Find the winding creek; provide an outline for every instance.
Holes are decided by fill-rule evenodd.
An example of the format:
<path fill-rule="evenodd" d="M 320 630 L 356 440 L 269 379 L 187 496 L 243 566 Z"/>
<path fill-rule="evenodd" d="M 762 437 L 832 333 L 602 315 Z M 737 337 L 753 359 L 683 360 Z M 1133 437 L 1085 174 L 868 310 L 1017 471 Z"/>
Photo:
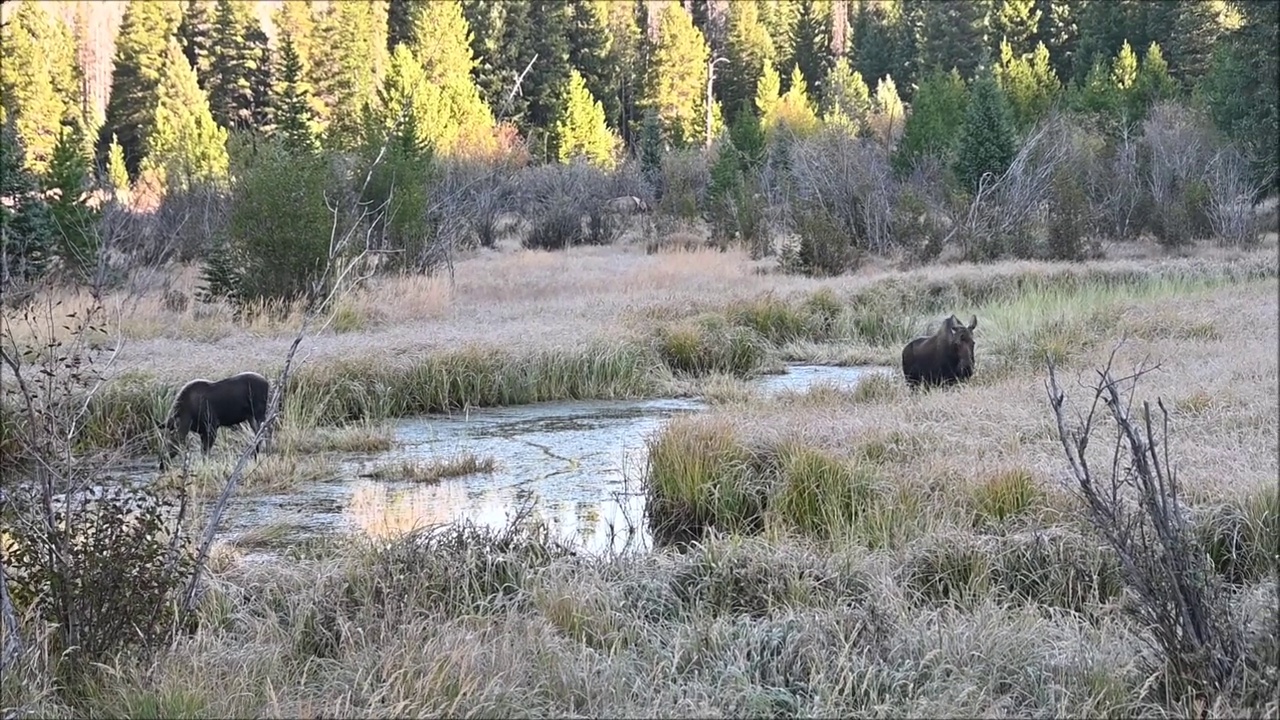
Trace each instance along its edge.
<path fill-rule="evenodd" d="M 217 536 L 228 540 L 262 534 L 252 545 L 265 551 L 328 535 L 350 533 L 384 537 L 408 530 L 464 520 L 500 528 L 526 504 L 560 536 L 589 552 L 610 549 L 648 549 L 651 543 L 645 525 L 642 481 L 647 439 L 673 416 L 704 411 L 709 405 L 697 398 L 630 401 L 557 402 L 407 418 L 395 423 L 393 449 L 384 452 L 344 454 L 339 461 L 339 477 L 280 494 L 242 496 L 231 499 Z M 825 384 L 849 388 L 872 373 L 891 372 L 890 368 L 789 365 L 785 374 L 766 375 L 752 381 L 752 387 L 763 396 Z M 376 468 L 407 461 L 425 463 L 466 453 L 496 460 L 495 470 L 425 483 L 370 478 Z"/>

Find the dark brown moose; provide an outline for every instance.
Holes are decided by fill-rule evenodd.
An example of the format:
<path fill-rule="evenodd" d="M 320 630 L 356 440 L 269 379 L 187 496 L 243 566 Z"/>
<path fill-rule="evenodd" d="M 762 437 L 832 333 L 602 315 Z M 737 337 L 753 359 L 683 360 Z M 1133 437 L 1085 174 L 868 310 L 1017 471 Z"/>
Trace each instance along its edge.
<path fill-rule="evenodd" d="M 902 350 L 902 367 L 904 376 L 909 387 L 914 390 L 922 386 L 946 386 L 966 381 L 972 376 L 974 369 L 974 346 L 973 331 L 978 323 L 975 315 L 966 327 L 954 314 L 944 320 L 942 326 L 934 334 L 913 339 Z"/>
<path fill-rule="evenodd" d="M 243 372 L 218 381 L 195 379 L 185 384 L 179 391 L 164 424 L 166 446 L 160 456 L 160 467 L 163 471 L 168 460 L 172 459 L 186 444 L 188 433 L 193 431 L 200 435 L 203 455 L 207 455 L 215 441 L 219 427 L 234 427 L 248 421 L 255 435 L 265 421 L 270 384 L 264 376 L 254 372 Z M 253 453 L 256 458 L 259 449 L 256 444 Z"/>

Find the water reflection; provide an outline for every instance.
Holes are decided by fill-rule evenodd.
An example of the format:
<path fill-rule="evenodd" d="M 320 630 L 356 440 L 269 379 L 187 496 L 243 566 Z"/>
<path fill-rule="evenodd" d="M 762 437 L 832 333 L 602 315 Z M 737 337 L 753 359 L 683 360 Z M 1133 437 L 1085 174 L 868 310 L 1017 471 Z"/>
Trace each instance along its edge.
<path fill-rule="evenodd" d="M 563 537 L 590 551 L 649 547 L 641 485 L 646 440 L 669 419 L 679 414 L 702 411 L 706 405 L 695 399 L 662 399 L 658 400 L 568 402 L 476 410 L 462 414 L 405 418 L 395 425 L 395 449 L 383 453 L 345 456 L 342 466 L 344 479 L 312 485 L 288 495 L 235 498 L 225 518 L 223 532 L 229 536 L 267 525 L 285 526 L 275 535 L 282 544 L 333 532 L 353 532 L 384 539 L 406 531 L 464 520 L 500 528 L 525 506 Z M 497 459 L 497 470 L 424 484 L 403 481 L 366 479 L 375 468 L 406 462 L 428 463 L 466 453 Z M 767 376 L 757 381 L 763 393 L 802 389 L 818 382 L 849 386 L 881 368 L 790 366 L 788 374 Z"/>

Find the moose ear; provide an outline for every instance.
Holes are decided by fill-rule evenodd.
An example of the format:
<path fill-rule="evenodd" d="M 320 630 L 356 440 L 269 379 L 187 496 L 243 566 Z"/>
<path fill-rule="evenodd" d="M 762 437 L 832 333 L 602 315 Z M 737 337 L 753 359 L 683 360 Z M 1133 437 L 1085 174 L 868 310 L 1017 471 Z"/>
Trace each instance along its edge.
<path fill-rule="evenodd" d="M 970 331 L 976 328 L 978 320 L 977 321 L 976 315 L 973 315 L 971 321 L 967 327 Z"/>

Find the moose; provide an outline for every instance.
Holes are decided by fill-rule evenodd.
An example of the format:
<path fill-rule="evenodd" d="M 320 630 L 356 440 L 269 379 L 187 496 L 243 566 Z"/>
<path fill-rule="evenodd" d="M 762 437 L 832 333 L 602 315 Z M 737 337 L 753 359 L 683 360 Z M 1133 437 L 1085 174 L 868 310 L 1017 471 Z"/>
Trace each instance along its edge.
<path fill-rule="evenodd" d="M 914 338 L 902 349 L 902 371 L 910 389 L 915 390 L 922 386 L 946 386 L 966 381 L 972 376 L 974 369 L 974 344 L 973 331 L 978 323 L 975 315 L 966 327 L 954 314 L 943 320 L 942 326 L 933 335 Z"/>
<path fill-rule="evenodd" d="M 602 205 L 604 212 L 622 215 L 629 215 L 639 213 L 647 213 L 650 209 L 649 205 L 642 199 L 634 196 L 624 195 L 605 201 Z"/>
<path fill-rule="evenodd" d="M 160 470 L 164 470 L 168 460 L 172 459 L 185 444 L 190 431 L 196 432 L 201 438 L 202 454 L 206 456 L 213 447 L 219 427 L 235 427 L 247 421 L 256 435 L 265 421 L 270 385 L 268 379 L 255 372 L 242 372 L 224 379 L 216 381 L 195 379 L 188 382 L 179 390 L 163 426 L 166 447 L 160 456 Z M 256 444 L 252 453 L 256 459 L 259 449 Z"/>

